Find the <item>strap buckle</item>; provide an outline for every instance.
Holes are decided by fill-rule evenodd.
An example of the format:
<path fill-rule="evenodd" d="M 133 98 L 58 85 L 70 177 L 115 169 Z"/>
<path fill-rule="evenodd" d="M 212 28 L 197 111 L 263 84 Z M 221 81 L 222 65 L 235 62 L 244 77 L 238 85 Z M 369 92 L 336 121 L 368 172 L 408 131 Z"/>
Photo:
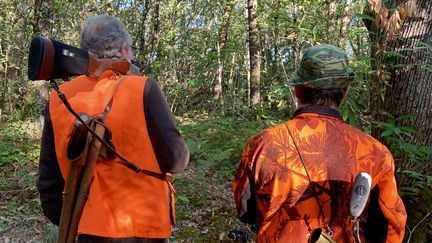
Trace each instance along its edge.
<path fill-rule="evenodd" d="M 168 172 L 164 174 L 164 180 L 170 183 L 174 183 L 173 182 L 175 178 L 174 174 Z"/>

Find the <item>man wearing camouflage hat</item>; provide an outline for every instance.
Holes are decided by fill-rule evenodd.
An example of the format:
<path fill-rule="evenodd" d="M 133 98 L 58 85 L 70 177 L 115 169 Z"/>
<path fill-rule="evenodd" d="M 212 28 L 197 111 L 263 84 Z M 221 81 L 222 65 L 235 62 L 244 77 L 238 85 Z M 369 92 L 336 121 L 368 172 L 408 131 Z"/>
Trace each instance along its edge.
<path fill-rule="evenodd" d="M 355 78 L 354 73 L 350 71 L 347 56 L 340 48 L 330 45 L 317 45 L 306 51 L 298 69 L 288 83 L 294 87 L 299 106 L 291 120 L 265 130 L 250 139 L 243 153 L 233 184 L 234 194 L 239 218 L 243 222 L 257 225 L 257 242 L 308 242 L 312 232 L 324 232 L 332 240 L 339 242 L 354 242 L 350 213 L 350 201 L 352 185 L 357 174 L 364 171 L 372 177 L 372 188 L 368 210 L 361 217 L 364 233 L 361 237 L 372 242 L 402 242 L 406 219 L 406 213 L 403 203 L 398 195 L 394 175 L 394 162 L 392 156 L 386 147 L 370 136 L 344 123 L 340 115 L 339 107 L 341 102 L 348 94 L 349 86 Z"/>

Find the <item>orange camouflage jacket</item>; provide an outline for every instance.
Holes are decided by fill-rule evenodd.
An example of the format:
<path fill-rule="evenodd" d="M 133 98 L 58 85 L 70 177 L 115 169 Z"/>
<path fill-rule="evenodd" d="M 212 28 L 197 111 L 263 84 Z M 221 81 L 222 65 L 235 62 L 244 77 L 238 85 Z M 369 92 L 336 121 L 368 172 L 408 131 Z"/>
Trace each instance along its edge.
<path fill-rule="evenodd" d="M 372 242 L 402 242 L 406 220 L 406 212 L 402 201 L 398 195 L 394 173 L 394 159 L 386 147 L 370 136 L 344 123 L 337 110 L 313 106 L 307 106 L 298 110 L 292 120 L 267 129 L 250 139 L 243 153 L 233 184 L 234 195 L 239 217 L 243 222 L 256 223 L 258 231 L 256 242 L 306 242 L 312 230 L 319 227 L 325 229 L 324 218 L 328 220 L 330 228 L 334 233 L 333 239 L 339 242 L 354 242 L 349 208 L 352 185 L 357 174 L 361 172 L 368 172 L 372 178 L 372 189 L 368 209 L 362 215 L 364 223 L 362 227 L 366 240 Z M 304 168 L 287 129 L 291 131 L 308 171 L 322 205 L 322 213 L 313 192 Z"/>

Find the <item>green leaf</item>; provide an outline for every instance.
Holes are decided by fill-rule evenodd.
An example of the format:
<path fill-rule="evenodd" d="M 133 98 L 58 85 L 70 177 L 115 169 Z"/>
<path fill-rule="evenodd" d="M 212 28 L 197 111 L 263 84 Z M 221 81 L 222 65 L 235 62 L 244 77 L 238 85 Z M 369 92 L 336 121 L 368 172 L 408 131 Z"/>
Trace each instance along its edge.
<path fill-rule="evenodd" d="M 356 16 L 362 19 L 366 19 L 368 20 L 375 21 L 375 18 L 374 17 L 369 15 L 363 14 L 358 13 L 357 15 L 356 13 Z"/>
<path fill-rule="evenodd" d="M 416 115 L 412 114 L 404 114 L 406 115 L 398 116 L 396 119 L 396 121 L 400 121 L 404 120 L 415 119 L 416 117 Z"/>
<path fill-rule="evenodd" d="M 0 233 L 4 231 L 6 227 L 4 222 L 0 219 Z"/>
<path fill-rule="evenodd" d="M 393 130 L 388 130 L 384 131 L 381 135 L 381 137 L 387 137 L 393 134 Z"/>
<path fill-rule="evenodd" d="M 394 118 L 393 114 L 390 113 L 386 111 L 381 111 L 380 113 L 388 117 L 389 118 L 391 119 L 389 120 L 394 120 Z"/>
<path fill-rule="evenodd" d="M 404 58 L 407 56 L 402 54 L 402 53 L 395 51 L 387 51 L 386 54 L 390 56 L 394 56 Z"/>
<path fill-rule="evenodd" d="M 182 202 L 187 203 L 189 202 L 189 198 L 186 196 L 179 194 L 177 195 L 176 196 L 177 201 L 178 201 Z"/>
<path fill-rule="evenodd" d="M 424 179 L 424 175 L 416 171 L 412 170 L 404 170 L 403 173 L 406 174 L 411 177 L 419 180 L 423 180 Z"/>
<path fill-rule="evenodd" d="M 399 190 L 399 194 L 402 196 L 409 196 L 414 197 L 412 196 L 417 196 L 417 194 L 418 190 L 416 188 L 410 187 L 401 187 Z"/>
<path fill-rule="evenodd" d="M 394 124 L 392 123 L 384 122 L 374 121 L 376 122 L 372 122 L 382 127 L 394 128 Z"/>
<path fill-rule="evenodd" d="M 415 129 L 411 128 L 413 127 L 403 126 L 399 126 L 399 128 L 403 131 L 407 133 L 412 134 L 415 132 Z"/>
<path fill-rule="evenodd" d="M 211 167 L 214 164 L 210 161 L 212 160 L 203 160 L 201 159 L 196 161 L 197 165 L 201 166 L 202 167 L 207 169 Z"/>

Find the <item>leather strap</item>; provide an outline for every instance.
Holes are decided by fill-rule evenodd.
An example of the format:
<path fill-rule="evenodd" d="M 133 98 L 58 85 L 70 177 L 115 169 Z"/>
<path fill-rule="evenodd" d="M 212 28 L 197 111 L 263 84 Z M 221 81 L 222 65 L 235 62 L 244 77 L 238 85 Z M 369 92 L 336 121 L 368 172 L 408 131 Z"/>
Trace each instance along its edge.
<path fill-rule="evenodd" d="M 140 173 L 155 177 L 168 182 L 172 183 L 174 180 L 174 176 L 170 173 L 161 174 L 159 173 L 143 169 L 138 166 L 132 162 L 129 161 L 115 151 L 115 149 L 110 146 L 104 146 L 109 150 L 119 159 L 121 160 L 117 162 L 123 165 L 137 173 Z M 110 100 L 108 102 L 103 113 L 100 116 L 100 120 L 101 118 L 102 124 L 109 113 L 110 112 L 113 101 L 114 96 L 123 80 L 128 76 L 126 75 L 122 75 L 116 82 L 113 89 Z M 108 127 L 107 130 L 109 130 Z"/>
<path fill-rule="evenodd" d="M 68 101 L 66 97 L 60 90 L 57 84 L 54 80 L 51 80 L 50 83 L 53 87 L 57 94 L 59 98 L 78 121 L 82 123 L 87 130 L 100 142 L 101 142 L 103 146 L 111 152 L 120 160 L 119 163 L 127 167 L 137 173 L 140 173 L 155 177 L 156 178 L 167 181 L 168 183 L 172 183 L 174 180 L 174 175 L 168 172 L 166 173 L 159 173 L 143 169 L 131 162 L 126 159 L 121 155 L 102 138 L 97 135 L 86 123 L 73 109 Z M 116 83 L 113 94 L 114 95 L 117 90 L 122 80 L 123 81 L 126 76 L 122 76 Z M 112 102 L 113 96 L 110 100 L 105 110 L 102 114 L 106 113 L 104 117 L 105 119 L 110 109 L 110 102 L 112 106 Z M 109 106 L 108 111 L 106 110 Z"/>
<path fill-rule="evenodd" d="M 113 89 L 110 100 L 108 102 L 105 107 L 104 111 L 101 115 L 100 118 L 101 116 L 102 121 L 104 121 L 109 112 L 110 112 L 113 100 L 113 98 L 119 87 L 121 83 L 121 82 L 128 76 L 124 75 L 120 77 L 116 82 Z"/>

